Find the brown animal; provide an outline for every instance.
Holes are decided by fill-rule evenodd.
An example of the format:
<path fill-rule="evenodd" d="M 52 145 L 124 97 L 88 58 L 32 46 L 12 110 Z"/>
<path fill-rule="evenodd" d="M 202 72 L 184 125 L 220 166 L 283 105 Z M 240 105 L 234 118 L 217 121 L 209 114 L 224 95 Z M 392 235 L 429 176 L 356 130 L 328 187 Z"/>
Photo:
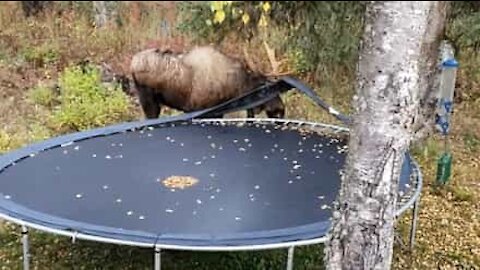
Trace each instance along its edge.
<path fill-rule="evenodd" d="M 27 17 L 36 16 L 48 8 L 51 8 L 53 4 L 53 1 L 21 1 L 20 3 L 22 7 L 23 12 L 26 18 Z"/>
<path fill-rule="evenodd" d="M 181 111 L 189 112 L 214 106 L 252 90 L 266 81 L 267 77 L 259 73 L 251 71 L 242 62 L 224 54 L 210 46 L 196 47 L 187 53 L 175 53 L 169 50 L 149 49 L 139 52 L 133 56 L 130 66 L 134 84 L 138 94 L 140 103 L 146 118 L 158 118 L 162 104 Z M 269 118 L 284 118 L 285 108 L 282 99 L 278 96 L 273 99 L 247 112 L 250 118 L 255 113 L 259 113 L 264 110 Z"/>

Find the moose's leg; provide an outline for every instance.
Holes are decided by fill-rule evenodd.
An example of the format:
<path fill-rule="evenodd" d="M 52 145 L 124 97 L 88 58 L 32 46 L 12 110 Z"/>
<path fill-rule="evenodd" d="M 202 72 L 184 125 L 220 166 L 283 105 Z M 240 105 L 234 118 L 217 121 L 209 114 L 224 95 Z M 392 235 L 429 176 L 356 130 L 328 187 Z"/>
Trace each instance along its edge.
<path fill-rule="evenodd" d="M 158 103 L 153 90 L 147 87 L 141 85 L 137 85 L 136 89 L 137 88 L 139 100 L 143 111 L 146 118 L 149 119 L 154 119 L 159 117 L 160 111 L 160 104 Z"/>
<path fill-rule="evenodd" d="M 285 107 L 282 99 L 278 96 L 273 99 L 269 101 L 265 104 L 265 109 L 266 113 L 269 118 L 284 118 L 285 114 Z"/>
<path fill-rule="evenodd" d="M 207 119 L 214 119 L 218 118 L 220 119 L 224 117 L 224 115 L 222 114 L 218 114 L 220 115 L 215 115 L 203 116 L 200 118 Z"/>
<path fill-rule="evenodd" d="M 270 118 L 276 118 L 280 119 L 284 118 L 285 114 L 285 110 L 283 109 L 275 109 L 273 110 L 267 110 L 266 113 L 269 119 Z"/>
<path fill-rule="evenodd" d="M 254 109 L 248 109 L 247 112 L 247 118 L 254 118 Z"/>

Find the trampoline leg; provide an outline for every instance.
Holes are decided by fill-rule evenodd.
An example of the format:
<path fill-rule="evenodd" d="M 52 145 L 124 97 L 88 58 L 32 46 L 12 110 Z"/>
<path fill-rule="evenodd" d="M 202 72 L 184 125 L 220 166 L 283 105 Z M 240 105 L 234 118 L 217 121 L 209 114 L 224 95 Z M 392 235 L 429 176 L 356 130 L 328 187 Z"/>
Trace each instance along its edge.
<path fill-rule="evenodd" d="M 28 234 L 28 230 L 26 226 L 22 226 L 22 237 L 23 255 L 23 269 L 25 270 L 29 270 L 29 245 Z"/>
<path fill-rule="evenodd" d="M 154 261 L 154 269 L 156 270 L 160 270 L 161 268 L 161 252 L 160 248 L 155 248 Z"/>
<path fill-rule="evenodd" d="M 418 213 L 418 208 L 419 198 L 417 198 L 417 199 L 413 205 L 412 222 L 411 226 L 410 239 L 410 250 L 413 250 L 415 239 L 416 228 Z"/>
<path fill-rule="evenodd" d="M 294 250 L 294 246 L 292 246 L 288 248 L 287 266 L 287 270 L 293 270 L 293 264 Z"/>

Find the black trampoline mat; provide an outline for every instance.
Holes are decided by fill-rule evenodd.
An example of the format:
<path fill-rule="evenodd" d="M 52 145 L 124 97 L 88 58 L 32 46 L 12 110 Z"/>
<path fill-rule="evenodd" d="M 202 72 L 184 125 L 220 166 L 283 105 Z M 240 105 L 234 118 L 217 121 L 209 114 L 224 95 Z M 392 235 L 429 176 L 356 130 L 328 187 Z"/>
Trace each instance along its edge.
<path fill-rule="evenodd" d="M 82 224 L 118 229 L 128 235 L 129 231 L 154 236 L 191 240 L 196 238 L 221 240 L 222 235 L 234 237 L 238 235 L 255 236 L 277 231 L 285 235 L 294 234 L 295 229 L 318 224 L 318 235 L 326 233 L 320 224 L 327 223 L 331 215 L 331 205 L 337 194 L 340 184 L 339 172 L 343 165 L 346 153 L 346 141 L 313 133 L 305 134 L 296 130 L 286 130 L 282 125 L 253 123 L 218 125 L 207 123 L 189 123 L 185 124 L 171 124 L 91 138 L 50 149 L 24 159 L 0 172 L 0 192 L 9 202 L 43 214 L 75 222 Z M 183 189 L 166 187 L 161 181 L 172 175 L 195 177 L 199 182 Z M 408 183 L 409 177 L 404 175 L 401 183 Z"/>

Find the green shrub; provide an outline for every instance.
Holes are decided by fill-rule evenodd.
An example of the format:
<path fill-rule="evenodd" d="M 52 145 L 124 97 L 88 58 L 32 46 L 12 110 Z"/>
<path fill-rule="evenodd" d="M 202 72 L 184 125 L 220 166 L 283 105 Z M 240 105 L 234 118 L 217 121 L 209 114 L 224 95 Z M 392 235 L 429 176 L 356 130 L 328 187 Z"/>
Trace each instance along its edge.
<path fill-rule="evenodd" d="M 285 31 L 286 35 L 277 40 L 270 42 L 279 45 L 281 51 L 286 52 L 293 58 L 301 56 L 300 60 L 294 60 L 298 72 L 316 71 L 319 65 L 326 66 L 344 65 L 353 70 L 357 55 L 359 41 L 363 28 L 363 17 L 365 4 L 361 2 L 346 1 L 319 1 L 315 2 L 301 1 L 274 1 L 270 2 L 256 1 L 251 2 L 243 1 L 224 2 L 216 1 L 195 4 L 187 2 L 180 7 L 180 30 L 187 32 L 197 38 L 205 39 L 216 42 L 221 41 L 224 36 L 230 33 L 235 33 L 247 39 L 269 33 L 271 29 L 279 28 Z M 246 13 L 248 18 L 247 23 L 243 20 Z"/>
<path fill-rule="evenodd" d="M 302 73 L 307 72 L 313 68 L 311 61 L 309 61 L 305 55 L 302 50 L 298 49 L 290 48 L 287 53 L 289 61 L 295 71 L 298 72 Z"/>
<path fill-rule="evenodd" d="M 207 22 L 210 18 L 210 6 L 208 2 L 201 1 L 201 2 L 182 1 L 178 3 L 178 20 L 179 22 L 176 27 L 178 31 L 185 33 L 191 34 L 193 39 L 197 41 L 200 40 L 205 40 L 211 39 L 215 36 L 214 28 L 210 27 Z"/>
<path fill-rule="evenodd" d="M 26 62 L 32 63 L 36 66 L 41 66 L 49 64 L 54 63 L 58 60 L 60 56 L 58 48 L 51 44 L 47 43 L 39 46 L 29 47 L 24 48 L 21 54 Z"/>
<path fill-rule="evenodd" d="M 99 70 L 93 67 L 89 67 L 84 70 L 76 66 L 66 68 L 61 75 L 59 81 L 60 90 L 59 105 L 54 112 L 51 120 L 54 128 L 62 130 L 83 130 L 105 125 L 115 122 L 128 120 L 132 118 L 131 105 L 127 96 L 117 87 L 108 87 L 101 84 Z"/>
<path fill-rule="evenodd" d="M 305 61 L 305 66 L 309 72 L 316 71 L 319 65 L 324 67 L 339 66 L 344 66 L 353 71 L 357 57 L 359 41 L 363 30 L 363 20 L 365 3 L 361 2 L 347 1 L 319 1 L 315 2 L 293 1 L 288 1 L 284 2 L 276 2 L 272 7 L 271 19 L 278 25 L 284 27 L 288 27 L 289 33 L 285 41 L 285 49 L 293 48 L 296 51 L 300 51 Z"/>
<path fill-rule="evenodd" d="M 451 9 L 449 14 L 446 32 L 447 38 L 451 40 L 458 54 L 462 53 L 464 51 L 477 51 L 480 47 L 480 5 L 478 1 L 455 1 L 451 3 Z"/>
<path fill-rule="evenodd" d="M 5 132 L 1 130 L 0 131 L 0 153 L 7 151 L 9 149 L 10 141 L 10 136 Z"/>
<path fill-rule="evenodd" d="M 53 136 L 54 135 L 51 130 L 47 127 L 43 125 L 38 123 L 35 123 L 30 126 L 28 133 L 28 137 L 29 143 L 45 140 Z"/>
<path fill-rule="evenodd" d="M 47 86 L 43 85 L 38 85 L 38 86 L 31 89 L 28 93 L 28 99 L 32 102 L 36 104 L 44 106 L 49 107 L 53 106 L 57 100 L 54 92 L 53 89 Z"/>
<path fill-rule="evenodd" d="M 0 154 L 11 150 L 20 147 L 22 144 L 22 139 L 24 139 L 17 136 L 13 136 L 8 132 L 4 130 L 0 130 Z"/>
<path fill-rule="evenodd" d="M 6 62 L 6 59 L 7 61 L 9 57 L 7 49 L 2 48 L 2 45 L 0 45 L 0 63 Z"/>
<path fill-rule="evenodd" d="M 449 190 L 452 192 L 453 198 L 455 201 L 462 202 L 470 202 L 474 203 L 475 202 L 474 199 L 475 199 L 474 195 L 469 189 L 465 187 L 458 186 L 452 185 L 454 186 L 450 186 Z"/>
<path fill-rule="evenodd" d="M 466 131 L 466 132 L 463 136 L 463 140 L 466 147 L 469 151 L 474 152 L 478 151 L 479 148 L 480 150 L 480 137 L 472 132 L 470 131 Z"/>
<path fill-rule="evenodd" d="M 411 150 L 413 155 L 417 158 L 421 160 L 434 161 L 436 162 L 436 160 L 441 154 L 443 150 L 443 145 L 441 141 L 436 137 L 430 137 L 425 141 L 421 143 L 417 143 L 413 145 Z"/>
<path fill-rule="evenodd" d="M 286 52 L 297 72 L 313 72 L 332 67 L 345 67 L 349 73 L 354 73 L 355 64 L 357 59 L 358 47 L 363 29 L 363 19 L 366 1 L 316 1 L 215 1 L 187 2 L 180 4 L 179 15 L 179 29 L 198 39 L 213 42 L 220 42 L 227 34 L 234 33 L 248 39 L 263 34 L 263 30 L 269 32 L 276 27 L 286 31 L 286 35 L 270 43 L 279 44 L 281 51 Z M 446 37 L 453 42 L 458 54 L 468 51 L 479 51 L 480 45 L 480 4 L 476 1 L 458 1 L 451 4 L 446 32 Z M 258 26 L 262 16 L 266 16 L 268 24 L 264 28 Z M 249 23 L 244 23 L 243 16 L 248 13 Z M 266 3 L 270 4 L 267 11 L 262 8 Z"/>

